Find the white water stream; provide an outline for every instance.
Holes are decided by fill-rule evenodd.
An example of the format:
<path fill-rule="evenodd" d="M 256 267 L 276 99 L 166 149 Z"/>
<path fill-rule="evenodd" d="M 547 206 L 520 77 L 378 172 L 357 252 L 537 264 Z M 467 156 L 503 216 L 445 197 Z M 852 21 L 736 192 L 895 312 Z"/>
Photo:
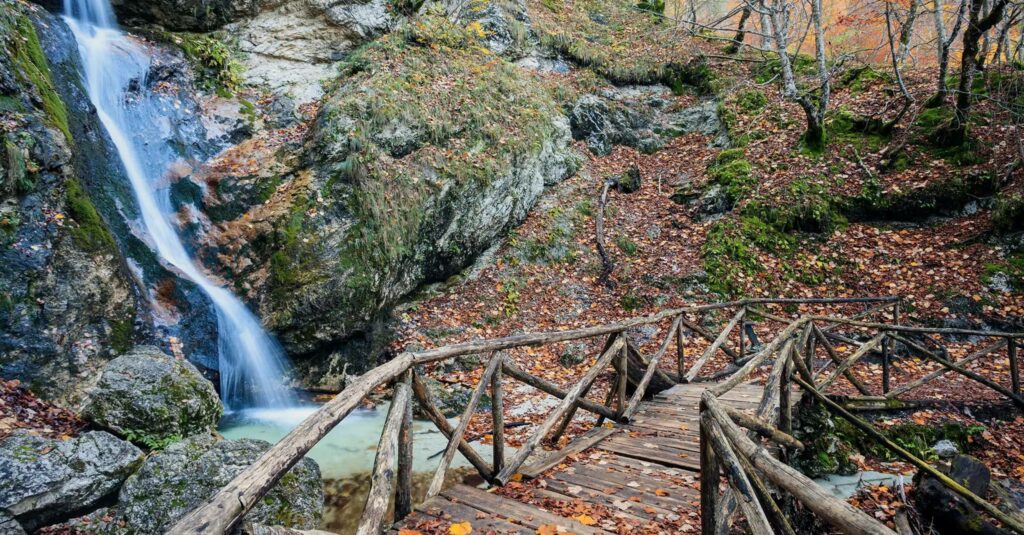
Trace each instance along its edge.
<path fill-rule="evenodd" d="M 218 319 L 219 365 L 221 396 L 228 410 L 249 407 L 278 408 L 293 406 L 295 402 L 290 392 L 282 386 L 285 359 L 279 346 L 242 302 L 229 291 L 213 282 L 188 254 L 171 220 L 174 215 L 169 196 L 169 184 L 165 177 L 176 156 L 172 151 L 152 145 L 164 140 L 154 140 L 146 134 L 153 131 L 154 122 L 162 120 L 156 105 L 149 96 L 145 82 L 152 58 L 142 46 L 119 29 L 109 0 L 64 0 L 65 19 L 75 35 L 84 66 L 87 92 L 122 161 L 138 204 L 144 227 L 159 256 L 182 276 L 198 285 L 213 303 Z"/>

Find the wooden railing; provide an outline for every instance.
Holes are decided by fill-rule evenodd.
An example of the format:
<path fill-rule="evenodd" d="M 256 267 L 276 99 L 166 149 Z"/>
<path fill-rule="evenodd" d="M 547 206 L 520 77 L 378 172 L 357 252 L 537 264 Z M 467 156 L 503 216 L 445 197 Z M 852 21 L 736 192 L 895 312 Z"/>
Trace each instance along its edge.
<path fill-rule="evenodd" d="M 737 509 L 741 510 L 753 534 L 795 533 L 778 502 L 768 490 L 768 483 L 801 502 L 812 513 L 844 533 L 895 534 L 887 526 L 828 492 L 778 458 L 758 437 L 765 438 L 784 454 L 804 447 L 792 433 L 792 402 L 795 384 L 803 395 L 813 397 L 834 415 L 845 419 L 889 451 L 942 482 L 949 489 L 1009 529 L 1024 535 L 1024 525 L 894 442 L 824 393 L 840 377 L 846 378 L 861 395 L 844 398 L 846 403 L 865 408 L 892 406 L 903 395 L 951 371 L 962 375 L 1008 398 L 1015 405 L 1023 410 L 1016 348 L 1024 333 L 917 327 L 865 321 L 858 317 L 803 316 L 794 320 L 751 308 L 751 313 L 786 325 L 781 333 L 724 382 L 704 392 L 701 402 L 700 431 L 702 533 L 707 534 L 727 534 L 731 517 Z M 756 414 L 750 415 L 726 407 L 717 399 L 742 382 L 765 361 L 775 358 Z M 944 368 L 892 389 L 891 384 L 892 355 L 897 344 L 904 344 L 911 356 L 937 362 Z M 964 368 L 966 364 L 1006 347 L 1012 385 L 1008 389 L 992 379 Z M 954 363 L 938 353 L 949 354 L 931 335 L 984 337 L 997 340 Z M 850 371 L 861 359 L 870 353 L 881 354 L 883 395 L 877 396 Z M 875 334 L 862 343 L 834 331 L 842 327 Z M 850 356 L 842 359 L 829 340 L 837 340 L 857 347 Z M 862 317 L 891 308 L 893 319 L 899 321 L 899 302 L 866 310 Z M 816 352 L 819 347 L 825 351 L 824 365 L 816 366 Z M 941 349 L 931 350 L 914 337 L 922 337 Z M 729 485 L 723 494 L 718 487 L 723 472 Z"/>
<path fill-rule="evenodd" d="M 439 493 L 456 451 L 460 452 L 485 480 L 498 485 L 506 484 L 516 474 L 536 475 L 557 463 L 567 452 L 578 451 L 612 431 L 598 426 L 557 451 L 531 458 L 546 437 L 554 442 L 565 433 L 579 409 L 595 414 L 600 421 L 628 422 L 648 392 L 663 389 L 676 383 L 709 380 L 731 375 L 722 385 L 735 386 L 766 360 L 807 319 L 790 326 L 765 349 L 748 355 L 743 325 L 753 311 L 764 318 L 772 315 L 757 308 L 769 305 L 876 305 L 867 311 L 899 305 L 896 297 L 819 299 L 753 299 L 672 309 L 647 316 L 581 329 L 525 334 L 495 339 L 473 341 L 415 352 L 405 352 L 366 373 L 301 423 L 199 508 L 195 509 L 169 531 L 176 534 L 225 533 L 236 527 L 247 512 L 316 444 L 378 387 L 394 382 L 394 393 L 375 457 L 370 490 L 358 534 L 380 534 L 391 497 L 395 494 L 395 520 L 401 519 L 412 510 L 412 405 L 414 397 L 428 418 L 448 437 L 448 443 L 429 487 L 427 499 Z M 605 342 L 594 363 L 569 390 L 522 370 L 501 352 L 517 348 L 604 337 Z M 422 365 L 471 354 L 489 354 L 485 368 L 460 420 L 454 429 L 437 407 L 416 368 Z M 505 375 L 562 400 L 514 454 L 505 454 L 502 385 Z M 481 457 L 465 439 L 466 430 L 484 392 L 489 389 L 492 399 L 493 464 Z M 647 359 L 625 332 L 631 328 L 670 321 L 671 326 L 656 352 Z M 689 317 L 721 310 L 735 310 L 722 331 L 716 335 Z M 615 374 L 603 404 L 585 398 L 600 374 L 609 369 Z M 712 344 L 687 368 L 685 329 Z M 719 350 L 732 360 L 726 369 L 702 377 L 701 373 Z M 774 427 L 761 416 L 752 419 L 742 414 L 732 414 L 738 421 L 772 435 Z M 658 365 L 674 343 L 676 347 L 676 373 L 664 371 Z M 727 344 L 730 335 L 738 329 L 738 345 L 734 348 Z M 773 382 L 786 375 L 783 371 L 773 372 Z M 775 438 L 784 441 L 788 438 L 776 433 Z M 635 388 L 628 396 L 629 383 Z"/>

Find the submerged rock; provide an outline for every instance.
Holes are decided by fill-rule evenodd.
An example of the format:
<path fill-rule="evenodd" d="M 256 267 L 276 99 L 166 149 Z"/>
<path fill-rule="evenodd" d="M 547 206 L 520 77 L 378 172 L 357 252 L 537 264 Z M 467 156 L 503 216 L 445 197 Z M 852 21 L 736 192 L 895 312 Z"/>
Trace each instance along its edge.
<path fill-rule="evenodd" d="M 123 482 L 142 462 L 143 454 L 138 448 L 103 431 L 93 431 L 76 438 L 62 441 L 23 434 L 17 434 L 0 441 L 0 510 L 6 510 L 28 531 L 71 516 L 76 512 L 86 510 L 117 490 Z"/>
<path fill-rule="evenodd" d="M 149 445 L 170 439 L 214 431 L 222 413 L 222 406 L 213 385 L 203 377 L 195 367 L 185 361 L 173 358 L 150 346 L 140 346 L 107 364 L 98 384 L 90 393 L 84 416 L 101 425 Z"/>
<path fill-rule="evenodd" d="M 141 468 L 126 481 L 119 494 L 118 502 L 112 511 L 112 524 L 124 524 L 132 533 L 156 534 L 165 532 L 176 522 L 213 495 L 269 448 L 269 443 L 252 439 L 216 441 L 211 435 L 193 437 L 172 445 L 147 459 Z M 304 458 L 284 476 L 245 517 L 246 521 L 304 529 L 318 527 L 323 513 L 323 489 L 318 466 L 312 459 Z"/>

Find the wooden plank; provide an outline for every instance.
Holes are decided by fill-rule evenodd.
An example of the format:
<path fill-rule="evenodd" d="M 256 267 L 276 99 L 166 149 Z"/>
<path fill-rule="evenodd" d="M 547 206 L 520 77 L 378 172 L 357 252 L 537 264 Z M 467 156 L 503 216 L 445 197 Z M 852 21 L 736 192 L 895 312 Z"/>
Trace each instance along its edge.
<path fill-rule="evenodd" d="M 533 478 L 557 465 L 570 455 L 578 453 L 590 448 L 607 437 L 619 431 L 615 428 L 600 427 L 589 430 L 561 449 L 547 452 L 533 461 L 526 464 L 520 471 L 525 477 Z"/>
<path fill-rule="evenodd" d="M 534 530 L 514 523 L 508 517 L 486 513 L 485 518 L 480 518 L 482 511 L 457 501 L 452 500 L 445 496 L 438 495 L 432 498 L 416 509 L 417 513 L 440 519 L 446 522 L 448 526 L 463 522 L 470 522 L 475 533 L 487 533 L 489 529 L 501 533 L 511 532 L 516 533 L 528 533 L 532 534 Z M 443 532 L 448 533 L 447 528 Z"/>
<path fill-rule="evenodd" d="M 574 473 L 559 473 L 557 478 L 548 479 L 548 481 L 559 481 L 565 484 L 577 486 L 607 495 L 613 499 L 628 500 L 633 499 L 638 501 L 633 503 L 644 503 L 667 510 L 692 510 L 695 503 L 699 503 L 699 497 L 687 494 L 659 496 L 651 489 L 636 489 L 617 481 L 610 481 L 594 478 L 590 474 Z"/>
<path fill-rule="evenodd" d="M 681 456 L 681 451 L 674 457 L 665 454 L 661 455 L 652 455 L 650 450 L 641 448 L 603 442 L 596 446 L 600 449 L 626 456 L 654 462 L 661 464 L 694 470 L 695 471 L 699 469 L 699 461 L 696 455 L 690 454 L 685 457 Z"/>
<path fill-rule="evenodd" d="M 562 517 L 534 506 L 525 504 L 472 487 L 465 485 L 457 485 L 441 493 L 452 500 L 460 502 L 485 512 L 509 518 L 513 518 L 524 525 L 535 529 L 543 525 L 550 525 L 559 526 L 569 531 L 582 535 L 596 535 L 609 533 L 598 528 L 584 525 L 573 519 Z"/>

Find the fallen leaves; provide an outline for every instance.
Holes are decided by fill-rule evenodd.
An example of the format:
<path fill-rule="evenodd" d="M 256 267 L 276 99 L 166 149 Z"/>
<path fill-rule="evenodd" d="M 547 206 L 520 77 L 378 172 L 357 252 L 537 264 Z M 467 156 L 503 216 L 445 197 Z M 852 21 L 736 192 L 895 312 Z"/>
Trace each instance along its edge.
<path fill-rule="evenodd" d="M 470 522 L 461 522 L 450 525 L 448 531 L 449 535 L 469 535 L 473 530 L 472 526 Z"/>

